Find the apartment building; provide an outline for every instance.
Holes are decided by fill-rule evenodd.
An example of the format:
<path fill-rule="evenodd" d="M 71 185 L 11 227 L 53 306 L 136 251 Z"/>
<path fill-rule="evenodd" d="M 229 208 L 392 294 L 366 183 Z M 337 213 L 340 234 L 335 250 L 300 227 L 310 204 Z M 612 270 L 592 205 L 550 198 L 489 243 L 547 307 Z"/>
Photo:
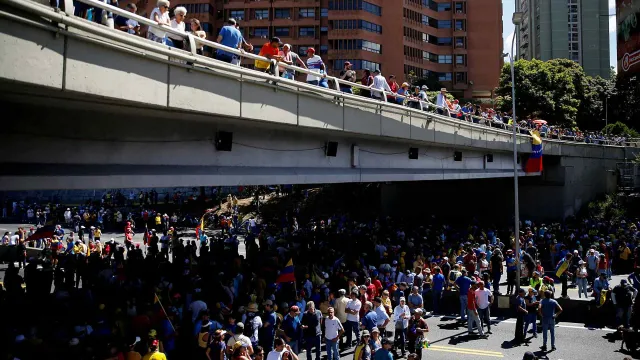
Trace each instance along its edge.
<path fill-rule="evenodd" d="M 433 75 L 459 98 L 491 98 L 497 85 L 502 64 L 502 0 L 296 0 L 173 0 L 171 6 L 184 5 L 189 12 L 187 19 L 194 16 L 199 19 L 213 40 L 226 19 L 233 18 L 237 20 L 247 41 L 254 45 L 254 52 L 258 54 L 261 46 L 274 36 L 291 45 L 294 51 L 305 57 L 307 48 L 313 47 L 324 60 L 330 75 L 337 75 L 348 60 L 360 76 L 364 69 L 380 69 L 385 76 L 395 75 L 399 82 Z M 150 13 L 153 6 L 145 0 L 139 0 L 139 7 Z"/>
<path fill-rule="evenodd" d="M 517 0 L 515 10 L 523 12 L 523 22 L 518 32 L 517 43 L 517 58 L 548 60 L 556 58 L 564 58 L 573 60 L 582 65 L 586 74 L 592 76 L 599 75 L 607 79 L 610 75 L 609 22 L 608 0 Z"/>

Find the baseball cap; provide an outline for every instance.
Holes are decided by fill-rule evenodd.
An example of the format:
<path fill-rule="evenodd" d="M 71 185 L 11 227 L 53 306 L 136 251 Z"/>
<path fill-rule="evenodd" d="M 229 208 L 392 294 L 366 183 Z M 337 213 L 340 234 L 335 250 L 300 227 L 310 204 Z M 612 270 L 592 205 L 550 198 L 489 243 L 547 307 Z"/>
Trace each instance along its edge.
<path fill-rule="evenodd" d="M 280 44 L 281 42 L 280 38 L 278 37 L 275 37 L 271 38 L 271 40 L 272 44 L 274 42 L 276 42 Z"/>
<path fill-rule="evenodd" d="M 273 306 L 273 301 L 271 300 L 267 300 L 263 302 L 263 305 L 268 306 Z"/>
<path fill-rule="evenodd" d="M 350 66 L 352 64 L 348 61 L 345 61 L 344 65 L 346 66 Z"/>
<path fill-rule="evenodd" d="M 312 47 L 308 47 L 310 48 L 307 48 L 306 52 L 308 53 L 310 52 L 315 53 L 315 49 Z"/>
<path fill-rule="evenodd" d="M 151 344 L 152 347 L 158 347 L 159 343 L 160 342 L 156 339 L 157 340 L 153 340 Z"/>
<path fill-rule="evenodd" d="M 291 311 L 289 312 L 296 312 L 296 313 L 300 312 L 299 307 L 296 305 L 292 305 L 294 306 L 291 306 L 289 310 Z"/>

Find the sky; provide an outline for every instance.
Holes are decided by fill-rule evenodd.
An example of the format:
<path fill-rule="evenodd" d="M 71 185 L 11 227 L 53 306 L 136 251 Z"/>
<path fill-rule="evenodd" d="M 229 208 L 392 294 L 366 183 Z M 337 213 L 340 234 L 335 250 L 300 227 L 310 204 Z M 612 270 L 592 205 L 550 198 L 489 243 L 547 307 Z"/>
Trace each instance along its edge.
<path fill-rule="evenodd" d="M 505 53 L 511 53 L 511 44 L 514 34 L 515 29 L 512 23 L 512 15 L 515 10 L 515 0 L 503 0 L 503 28 L 504 50 Z M 609 17 L 610 55 L 610 65 L 617 68 L 616 53 L 617 53 L 615 29 L 616 31 L 616 21 L 615 16 Z M 615 0 L 609 0 L 609 14 L 615 14 Z M 508 57 L 505 57 L 505 62 L 508 62 Z"/>

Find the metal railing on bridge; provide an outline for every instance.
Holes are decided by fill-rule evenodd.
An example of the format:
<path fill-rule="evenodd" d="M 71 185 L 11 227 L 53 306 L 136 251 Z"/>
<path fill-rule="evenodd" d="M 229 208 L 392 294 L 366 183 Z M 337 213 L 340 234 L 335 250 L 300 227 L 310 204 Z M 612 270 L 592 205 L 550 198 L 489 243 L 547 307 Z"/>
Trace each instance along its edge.
<path fill-rule="evenodd" d="M 186 42 L 189 50 L 178 49 L 131 34 L 92 22 L 74 15 L 73 0 L 59 0 L 64 6 L 64 10 L 56 9 L 28 0 L 0 0 L 0 2 L 30 13 L 40 16 L 51 21 L 52 25 L 47 25 L 0 10 L 0 16 L 57 32 L 63 32 L 69 36 L 80 36 L 79 34 L 69 32 L 59 26 L 61 24 L 112 40 L 169 57 L 192 66 L 219 69 L 263 79 L 272 84 L 292 85 L 310 92 L 331 97 L 327 101 L 335 101 L 399 113 L 432 111 L 429 115 L 437 120 L 454 122 L 460 125 L 475 128 L 487 126 L 496 131 L 512 130 L 512 126 L 499 121 L 456 111 L 420 99 L 378 89 L 319 73 L 230 47 L 195 36 L 191 33 L 185 33 L 164 25 L 160 25 L 152 20 L 97 0 L 75 0 L 92 7 L 101 9 L 175 36 L 183 38 Z M 198 54 L 197 49 L 204 46 L 231 53 L 239 57 L 271 63 L 272 74 L 241 67 Z M 331 89 L 280 77 L 280 68 L 318 77 L 325 78 L 333 84 Z M 597 139 L 591 142 L 585 142 L 593 145 L 612 145 L 638 147 L 638 141 L 617 141 L 609 139 Z M 340 86 L 380 93 L 380 100 L 351 94 L 340 91 Z M 550 136 L 543 136 L 546 141 L 565 141 L 585 143 L 583 139 L 572 136 Z M 388 101 L 389 97 L 419 104 L 415 108 Z M 529 128 L 515 125 L 522 136 L 529 136 Z M 439 111 L 447 115 L 439 115 L 434 112 Z"/>

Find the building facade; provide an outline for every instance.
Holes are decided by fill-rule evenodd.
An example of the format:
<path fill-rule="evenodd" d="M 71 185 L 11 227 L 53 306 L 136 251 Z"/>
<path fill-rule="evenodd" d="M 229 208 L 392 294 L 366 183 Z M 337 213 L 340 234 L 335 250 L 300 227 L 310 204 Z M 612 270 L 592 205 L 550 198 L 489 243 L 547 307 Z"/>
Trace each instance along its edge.
<path fill-rule="evenodd" d="M 556 58 L 567 58 L 580 63 L 587 75 L 594 76 L 598 75 L 606 78 L 610 77 L 609 42 L 609 13 L 607 0 L 517 0 L 515 9 L 524 13 L 523 22 L 519 29 L 517 39 L 517 57 L 525 59 L 539 59 L 544 61 Z"/>
<path fill-rule="evenodd" d="M 338 75 L 347 60 L 351 62 L 359 77 L 364 69 L 380 69 L 385 76 L 395 75 L 399 83 L 423 77 L 435 77 L 459 98 L 491 98 L 497 85 L 502 64 L 502 0 L 471 1 L 467 0 L 179 0 L 173 0 L 171 6 L 183 5 L 189 12 L 186 18 L 197 17 L 209 35 L 209 39 L 214 40 L 227 18 L 237 20 L 246 39 L 253 45 L 255 54 L 273 36 L 279 37 L 283 43 L 292 44 L 292 50 L 305 57 L 307 48 L 314 47 L 325 62 L 329 75 Z M 140 15 L 150 14 L 156 3 L 152 0 L 137 0 Z"/>

